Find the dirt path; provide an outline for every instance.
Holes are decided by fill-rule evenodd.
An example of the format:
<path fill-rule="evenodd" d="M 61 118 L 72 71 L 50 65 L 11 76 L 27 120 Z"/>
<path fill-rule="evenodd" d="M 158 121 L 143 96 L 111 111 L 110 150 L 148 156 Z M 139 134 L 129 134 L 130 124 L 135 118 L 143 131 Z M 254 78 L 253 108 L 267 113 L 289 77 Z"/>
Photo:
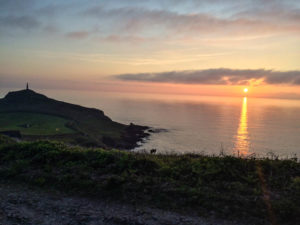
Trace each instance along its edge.
<path fill-rule="evenodd" d="M 198 217 L 182 215 L 172 212 L 149 208 L 138 208 L 128 205 L 96 200 L 92 200 L 85 198 L 67 196 L 60 194 L 47 193 L 37 190 L 32 190 L 27 187 L 17 187 L 14 185 L 0 184 L 0 225 L 29 225 L 33 224 L 52 225 L 136 225 L 210 225 L 231 225 L 239 223 L 219 221 L 215 219 L 205 219 Z"/>

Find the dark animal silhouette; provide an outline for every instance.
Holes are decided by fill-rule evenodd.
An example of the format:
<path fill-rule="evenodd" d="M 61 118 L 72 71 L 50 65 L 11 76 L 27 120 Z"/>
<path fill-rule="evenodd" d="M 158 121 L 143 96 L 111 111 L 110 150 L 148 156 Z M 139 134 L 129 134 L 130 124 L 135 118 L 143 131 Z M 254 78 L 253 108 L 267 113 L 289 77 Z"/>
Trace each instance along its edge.
<path fill-rule="evenodd" d="M 151 154 L 155 154 L 157 150 L 155 149 L 151 149 L 150 152 Z"/>

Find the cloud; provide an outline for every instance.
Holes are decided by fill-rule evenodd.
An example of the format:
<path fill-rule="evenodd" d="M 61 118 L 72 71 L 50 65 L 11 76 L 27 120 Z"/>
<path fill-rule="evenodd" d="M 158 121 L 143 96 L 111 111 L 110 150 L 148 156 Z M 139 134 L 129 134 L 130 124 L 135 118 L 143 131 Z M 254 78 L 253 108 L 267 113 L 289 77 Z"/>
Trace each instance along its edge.
<path fill-rule="evenodd" d="M 43 29 L 43 31 L 49 34 L 54 34 L 59 33 L 60 29 L 59 31 L 59 28 L 51 24 L 50 25 L 46 25 Z"/>
<path fill-rule="evenodd" d="M 98 37 L 98 32 L 92 29 L 98 26 L 101 31 L 101 37 L 103 41 L 120 42 L 131 42 L 136 36 L 140 41 L 149 40 L 180 40 L 208 38 L 219 38 L 230 37 L 235 38 L 239 37 L 246 38 L 250 36 L 268 36 L 282 34 L 296 33 L 297 36 L 300 31 L 300 5 L 298 1 L 294 0 L 281 1 L 277 0 L 249 0 L 241 1 L 227 0 L 229 1 L 215 0 L 208 1 L 202 0 L 189 0 L 185 1 L 173 0 L 132 0 L 128 1 L 122 0 L 100 1 L 75 1 L 59 2 L 55 1 L 19 0 L 0 0 L 0 25 L 6 29 L 31 29 L 35 27 L 41 28 L 39 23 L 56 25 L 62 29 L 62 35 L 75 39 L 82 39 L 87 38 L 88 34 L 79 33 L 83 29 L 91 31 L 89 35 Z M 74 33 L 66 34 L 70 26 L 78 33 Z"/>
<path fill-rule="evenodd" d="M 125 7 L 109 9 L 100 6 L 98 7 L 93 7 L 83 12 L 82 15 L 98 19 L 100 21 L 106 21 L 107 24 L 110 24 L 110 32 L 123 33 L 127 35 L 143 34 L 155 36 L 171 38 L 191 36 L 200 38 L 202 37 L 216 35 L 220 34 L 228 36 L 241 36 L 273 34 L 278 34 L 292 32 L 300 32 L 299 14 L 299 9 L 291 9 L 287 7 L 280 13 L 277 7 L 269 8 L 251 9 L 245 10 L 227 17 L 205 12 L 189 13 L 178 12 L 166 10 L 134 7 Z"/>
<path fill-rule="evenodd" d="M 109 36 L 99 37 L 98 40 L 107 42 L 116 43 L 130 43 L 135 45 L 138 44 L 152 41 L 152 42 L 156 41 L 152 38 L 149 38 L 143 37 L 136 35 L 107 35 Z"/>
<path fill-rule="evenodd" d="M 84 39 L 88 37 L 90 33 L 91 32 L 83 31 L 77 31 L 73 32 L 69 32 L 65 35 L 69 38 L 74 39 Z"/>
<path fill-rule="evenodd" d="M 26 11 L 28 9 L 30 9 L 35 6 L 36 0 L 0 0 L 0 11 L 12 13 L 18 13 Z"/>
<path fill-rule="evenodd" d="M 183 71 L 176 71 L 157 73 L 124 74 L 118 75 L 113 76 L 119 80 L 128 81 L 148 82 L 171 83 L 194 84 L 228 85 L 248 85 L 256 81 L 260 81 L 265 84 L 277 84 L 296 85 L 300 85 L 300 71 L 278 71 L 262 69 L 247 69 L 243 70 L 235 69 L 221 68 L 216 69 L 197 70 Z"/>
<path fill-rule="evenodd" d="M 23 15 L 25 16 L 10 16 L 0 17 L 0 25 L 4 27 L 7 27 L 12 28 L 12 27 L 16 28 L 20 28 L 26 30 L 27 30 L 39 27 L 40 26 L 40 22 L 34 17 L 33 16 L 29 16 Z"/>

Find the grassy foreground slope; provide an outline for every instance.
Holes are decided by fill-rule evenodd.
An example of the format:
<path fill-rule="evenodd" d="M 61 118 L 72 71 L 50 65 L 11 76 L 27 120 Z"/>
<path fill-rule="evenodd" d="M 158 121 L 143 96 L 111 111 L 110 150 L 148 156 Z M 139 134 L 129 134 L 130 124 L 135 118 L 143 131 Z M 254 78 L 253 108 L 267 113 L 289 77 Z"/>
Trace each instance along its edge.
<path fill-rule="evenodd" d="M 48 142 L 18 143 L 9 143 L 0 144 L 0 180 L 4 181 L 8 180 L 19 183 L 28 183 L 45 188 L 52 188 L 73 194 L 78 194 L 96 197 L 106 197 L 135 204 L 145 204 L 167 209 L 185 211 L 191 213 L 197 213 L 201 215 L 216 215 L 220 217 L 246 219 L 252 218 L 257 224 L 276 221 L 282 224 L 295 224 L 300 218 L 300 165 L 296 159 L 284 160 L 256 159 L 246 159 L 229 156 L 218 157 L 214 156 L 190 155 L 154 155 L 116 151 L 108 151 L 101 149 L 88 149 L 68 147 L 60 143 Z"/>

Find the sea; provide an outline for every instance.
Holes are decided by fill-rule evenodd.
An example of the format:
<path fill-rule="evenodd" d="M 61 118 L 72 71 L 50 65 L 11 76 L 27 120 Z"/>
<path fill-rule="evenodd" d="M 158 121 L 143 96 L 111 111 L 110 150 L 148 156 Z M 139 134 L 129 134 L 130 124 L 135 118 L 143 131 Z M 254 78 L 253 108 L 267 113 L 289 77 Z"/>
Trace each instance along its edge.
<path fill-rule="evenodd" d="M 35 90 L 51 98 L 85 106 L 100 109 L 108 116 L 115 121 L 127 124 L 131 123 L 149 126 L 154 132 L 137 147 L 132 151 L 149 151 L 156 148 L 157 153 L 167 154 L 174 153 L 180 154 L 185 153 L 198 153 L 210 155 L 226 154 L 239 156 L 272 157 L 300 157 L 300 100 L 274 99 L 269 99 L 245 97 L 227 97 L 180 95 L 166 95 L 138 93 L 128 93 L 62 90 L 47 90 Z M 0 98 L 4 97 L 8 90 L 0 89 Z"/>

